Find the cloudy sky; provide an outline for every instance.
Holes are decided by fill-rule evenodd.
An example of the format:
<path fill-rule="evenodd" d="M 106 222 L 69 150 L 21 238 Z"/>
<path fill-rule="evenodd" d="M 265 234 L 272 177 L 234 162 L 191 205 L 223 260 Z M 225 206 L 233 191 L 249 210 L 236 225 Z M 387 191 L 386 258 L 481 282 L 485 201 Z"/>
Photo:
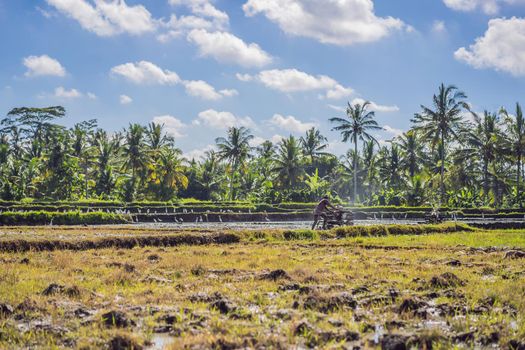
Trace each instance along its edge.
<path fill-rule="evenodd" d="M 341 115 L 346 102 L 371 101 L 379 122 L 386 129 L 376 137 L 386 140 L 409 128 L 411 118 L 421 104 L 428 104 L 440 83 L 454 84 L 466 92 L 475 109 L 496 111 L 501 105 L 510 107 L 517 101 L 525 102 L 525 0 L 180 0 L 0 0 L 0 113 L 5 114 L 15 106 L 64 105 L 69 113 L 62 123 L 68 126 L 83 120 L 97 118 L 101 127 L 117 131 L 131 123 L 161 122 L 176 139 L 178 145 L 187 155 L 196 156 L 212 146 L 216 137 L 223 136 L 229 126 L 247 126 L 256 137 L 255 143 L 265 139 L 277 140 L 290 134 L 300 135 L 313 126 L 319 127 L 329 138 L 332 152 L 343 153 L 346 149 L 328 122 L 328 118 Z"/>

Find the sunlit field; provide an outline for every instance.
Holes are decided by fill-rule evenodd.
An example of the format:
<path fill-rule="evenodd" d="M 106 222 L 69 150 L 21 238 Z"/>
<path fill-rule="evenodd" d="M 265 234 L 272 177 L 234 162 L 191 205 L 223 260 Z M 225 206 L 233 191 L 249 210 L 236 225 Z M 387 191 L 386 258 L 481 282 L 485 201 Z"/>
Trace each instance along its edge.
<path fill-rule="evenodd" d="M 1 239 L 0 304 L 0 348 L 160 349 L 249 348 L 374 348 L 393 349 L 416 348 L 522 348 L 525 344 L 523 257 L 525 252 L 525 231 L 465 231 L 462 226 L 455 232 L 373 237 L 359 236 L 340 238 L 341 232 L 239 230 L 228 232 L 193 230 L 163 230 L 155 232 L 146 230 L 103 227 L 86 229 L 74 228 L 19 227 L 5 230 Z M 161 246 L 163 241 L 142 241 L 146 246 L 116 246 L 114 241 L 105 248 L 84 249 L 79 244 L 75 251 L 48 242 L 77 242 L 107 239 L 116 236 L 137 239 L 147 237 L 215 237 L 215 241 L 181 240 Z M 47 242 L 25 251 L 22 241 Z"/>

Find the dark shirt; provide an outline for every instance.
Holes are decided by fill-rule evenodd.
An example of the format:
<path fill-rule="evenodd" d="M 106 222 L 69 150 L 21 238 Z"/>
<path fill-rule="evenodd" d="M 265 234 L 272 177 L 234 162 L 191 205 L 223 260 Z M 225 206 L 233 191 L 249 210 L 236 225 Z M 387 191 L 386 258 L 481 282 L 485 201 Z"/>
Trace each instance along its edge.
<path fill-rule="evenodd" d="M 323 213 L 326 210 L 327 206 L 331 206 L 331 204 L 328 199 L 322 199 L 316 207 L 314 211 L 315 216 L 316 215 L 319 215 Z"/>

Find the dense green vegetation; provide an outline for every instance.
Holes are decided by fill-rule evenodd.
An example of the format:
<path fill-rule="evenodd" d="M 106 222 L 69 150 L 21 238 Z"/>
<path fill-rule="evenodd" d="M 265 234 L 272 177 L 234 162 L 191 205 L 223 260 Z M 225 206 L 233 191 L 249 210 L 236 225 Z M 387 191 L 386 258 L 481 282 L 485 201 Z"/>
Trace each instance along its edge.
<path fill-rule="evenodd" d="M 114 224 L 122 224 L 131 222 L 131 217 L 126 215 L 110 213 L 100 212 L 80 213 L 82 212 L 59 212 L 37 211 L 29 211 L 27 212 L 6 212 L 0 213 L 0 225 L 45 225 L 49 224 L 64 225 L 73 225 Z"/>
<path fill-rule="evenodd" d="M 203 159 L 185 159 L 162 125 L 152 124 L 145 126 L 134 124 L 113 135 L 97 127 L 96 119 L 78 123 L 70 130 L 56 123 L 67 114 L 63 107 L 33 108 L 14 108 L 0 122 L 0 199 L 7 201 L 21 201 L 29 205 L 34 201 L 78 201 L 86 203 L 113 203 L 118 207 L 123 202 L 141 201 L 142 207 L 169 202 L 177 205 L 190 198 L 207 201 L 230 201 L 232 206 L 265 210 L 258 203 L 312 202 L 327 192 L 342 202 L 371 206 L 447 206 L 451 208 L 493 207 L 502 208 L 521 208 L 524 201 L 522 190 L 523 166 L 522 156 L 525 151 L 525 123 L 519 103 L 512 110 L 486 111 L 480 115 L 470 110 L 466 95 L 453 86 L 441 85 L 429 108 L 421 105 L 421 111 L 414 116 L 412 129 L 384 144 L 378 144 L 372 132 L 379 128 L 367 103 L 348 106 L 346 116 L 327 119 L 352 149 L 339 158 L 327 152 L 327 139 L 315 127 L 299 138 L 289 136 L 277 144 L 267 141 L 253 148 L 253 137 L 246 128 L 230 128 L 225 136 L 217 138 L 217 150 L 208 152 Z"/>

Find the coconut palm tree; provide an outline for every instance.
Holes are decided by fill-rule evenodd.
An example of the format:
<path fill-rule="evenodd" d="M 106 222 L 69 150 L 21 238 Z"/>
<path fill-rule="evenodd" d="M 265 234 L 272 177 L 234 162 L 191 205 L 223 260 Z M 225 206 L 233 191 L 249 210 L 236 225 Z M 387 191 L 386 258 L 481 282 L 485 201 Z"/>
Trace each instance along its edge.
<path fill-rule="evenodd" d="M 520 206 L 522 208 L 521 193 L 521 185 L 522 163 L 522 158 L 525 151 L 525 119 L 523 115 L 522 109 L 519 103 L 516 103 L 516 109 L 513 116 L 508 113 L 503 107 L 500 113 L 504 115 L 507 126 L 507 139 L 510 145 L 510 152 L 516 161 L 516 196 Z"/>
<path fill-rule="evenodd" d="M 221 177 L 221 166 L 218 159 L 217 155 L 215 151 L 207 151 L 203 157 L 203 161 L 200 168 L 199 175 L 197 179 L 198 184 L 204 189 L 205 193 L 206 199 L 210 199 L 212 193 L 217 191 L 220 189 Z"/>
<path fill-rule="evenodd" d="M 401 151 L 401 167 L 407 171 L 410 178 L 413 178 L 420 170 L 424 162 L 423 147 L 417 134 L 414 130 L 410 130 L 405 133 L 396 139 L 396 143 Z"/>
<path fill-rule="evenodd" d="M 94 160 L 94 148 L 92 143 L 94 134 L 93 132 L 97 125 L 97 121 L 95 119 L 75 124 L 71 131 L 73 142 L 72 149 L 73 147 L 73 156 L 77 158 L 82 169 L 83 169 L 84 181 L 84 197 L 88 199 L 88 171 Z"/>
<path fill-rule="evenodd" d="M 362 104 L 357 103 L 353 105 L 348 103 L 346 111 L 346 115 L 348 119 L 338 117 L 330 118 L 330 122 L 339 124 L 331 130 L 341 131 L 341 133 L 343 142 L 351 141 L 354 145 L 354 151 L 356 155 L 358 151 L 358 141 L 370 141 L 372 140 L 377 142 L 373 136 L 369 132 L 373 130 L 378 130 L 382 129 L 374 119 L 376 113 L 368 110 L 371 102 L 367 101 Z M 354 196 L 353 201 L 356 202 L 357 198 L 357 157 L 354 158 L 354 169 L 353 173 L 354 179 Z"/>
<path fill-rule="evenodd" d="M 393 189 L 397 191 L 399 190 L 403 181 L 402 177 L 402 173 L 400 170 L 401 165 L 399 148 L 396 144 L 392 144 L 390 148 L 386 147 L 386 146 L 382 148 L 381 157 L 379 164 L 379 175 L 381 180 L 385 187 Z"/>
<path fill-rule="evenodd" d="M 303 171 L 302 162 L 302 153 L 299 144 L 294 136 L 290 135 L 288 138 L 282 139 L 278 146 L 277 153 L 274 159 L 274 163 L 273 172 L 277 173 L 277 175 L 282 185 L 292 189 L 296 184 Z"/>
<path fill-rule="evenodd" d="M 153 168 L 155 170 L 150 174 L 150 178 L 153 183 L 158 186 L 157 194 L 159 199 L 164 201 L 169 200 L 176 194 L 177 190 L 187 188 L 188 184 L 188 179 L 184 173 L 184 168 L 182 164 L 181 151 L 170 147 L 166 147 L 162 149 L 158 155 L 158 159 Z"/>
<path fill-rule="evenodd" d="M 474 120 L 474 128 L 468 131 L 466 136 L 467 144 L 462 149 L 457 152 L 460 158 L 465 159 L 469 158 L 478 160 L 481 165 L 482 181 L 484 201 L 487 201 L 489 189 L 490 189 L 489 168 L 496 159 L 500 150 L 502 137 L 499 127 L 499 119 L 497 115 L 485 111 L 482 118 L 477 113 L 472 113 Z"/>
<path fill-rule="evenodd" d="M 313 166 L 316 159 L 321 156 L 325 155 L 329 155 L 329 153 L 323 151 L 328 147 L 327 138 L 321 134 L 319 130 L 314 127 L 306 131 L 305 135 L 300 138 L 299 141 L 304 155 L 309 158 L 310 164 Z"/>
<path fill-rule="evenodd" d="M 378 169 L 377 162 L 377 156 L 375 152 L 375 146 L 377 145 L 375 141 L 371 140 L 363 143 L 363 158 L 362 160 L 364 169 L 363 180 L 366 189 L 365 194 L 366 197 L 371 198 L 372 195 L 377 186 Z"/>
<path fill-rule="evenodd" d="M 111 191 L 115 188 L 114 164 L 113 164 L 116 160 L 119 149 L 119 143 L 118 138 L 110 139 L 105 131 L 97 131 L 95 138 L 96 153 L 97 155 L 95 163 L 95 190 L 98 195 L 104 195 L 107 199 L 111 195 Z"/>
<path fill-rule="evenodd" d="M 230 166 L 230 199 L 233 200 L 235 196 L 234 191 L 234 180 L 240 166 L 249 155 L 251 150 L 250 142 L 254 137 L 247 128 L 243 127 L 235 128 L 237 127 L 229 127 L 226 138 L 222 137 L 217 138 L 216 141 L 218 149 L 218 155 L 221 160 L 227 160 Z"/>
<path fill-rule="evenodd" d="M 167 135 L 164 131 L 164 124 L 160 124 L 152 122 L 147 127 L 144 131 L 145 137 L 145 143 L 151 156 L 154 162 L 157 159 L 159 154 L 163 148 L 174 144 L 174 137 Z"/>
<path fill-rule="evenodd" d="M 131 170 L 131 183 L 135 185 L 139 171 L 142 175 L 148 164 L 148 156 L 144 142 L 144 127 L 138 124 L 130 124 L 125 134 L 125 139 L 122 151 L 124 158 L 123 170 L 127 171 Z"/>
<path fill-rule="evenodd" d="M 421 105 L 422 112 L 416 113 L 412 121 L 415 125 L 415 129 L 421 133 L 423 140 L 429 141 L 433 151 L 437 145 L 441 144 L 443 148 L 441 153 L 440 166 L 440 204 L 444 201 L 445 194 L 444 179 L 446 151 L 447 142 L 451 139 L 458 139 L 458 131 L 462 126 L 462 111 L 469 110 L 469 106 L 465 101 L 468 96 L 453 85 L 446 86 L 442 83 L 439 88 L 438 94 L 433 96 L 433 106 L 432 108 Z"/>

